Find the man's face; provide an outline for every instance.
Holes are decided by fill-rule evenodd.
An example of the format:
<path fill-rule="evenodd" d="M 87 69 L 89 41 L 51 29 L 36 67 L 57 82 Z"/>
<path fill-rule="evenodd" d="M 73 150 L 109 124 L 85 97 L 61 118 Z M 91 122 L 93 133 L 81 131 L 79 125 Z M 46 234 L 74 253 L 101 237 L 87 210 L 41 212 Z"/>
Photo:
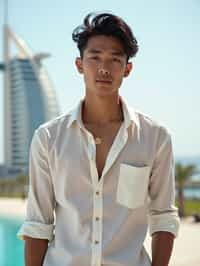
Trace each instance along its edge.
<path fill-rule="evenodd" d="M 80 73 L 83 73 L 87 93 L 95 94 L 101 96 L 117 94 L 120 86 L 124 77 L 128 76 L 130 72 L 132 67 L 132 63 L 127 63 L 127 57 L 124 51 L 123 45 L 119 40 L 114 37 L 106 36 L 102 35 L 98 35 L 90 38 L 85 49 L 83 53 L 83 58 L 76 58 L 76 65 Z"/>

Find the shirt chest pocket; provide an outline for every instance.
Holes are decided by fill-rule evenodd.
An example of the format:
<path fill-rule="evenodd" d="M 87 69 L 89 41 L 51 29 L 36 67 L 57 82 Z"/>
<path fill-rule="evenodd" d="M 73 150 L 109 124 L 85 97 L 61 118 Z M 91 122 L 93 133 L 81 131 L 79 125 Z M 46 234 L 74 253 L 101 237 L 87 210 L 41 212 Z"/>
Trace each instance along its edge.
<path fill-rule="evenodd" d="M 149 176 L 150 172 L 150 168 L 149 166 L 141 167 L 137 167 L 125 164 L 121 164 L 120 167 L 120 171 L 119 178 L 117 186 L 117 193 L 116 198 L 117 202 L 127 207 L 132 209 L 137 208 L 141 206 L 145 203 L 145 201 L 148 191 Z"/>

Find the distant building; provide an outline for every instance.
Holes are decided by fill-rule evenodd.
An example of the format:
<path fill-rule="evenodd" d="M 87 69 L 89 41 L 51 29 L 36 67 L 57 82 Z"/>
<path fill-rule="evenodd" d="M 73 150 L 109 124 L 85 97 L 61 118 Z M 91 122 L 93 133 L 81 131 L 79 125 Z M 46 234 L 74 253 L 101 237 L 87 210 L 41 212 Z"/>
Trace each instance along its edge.
<path fill-rule="evenodd" d="M 5 25 L 4 32 L 4 62 L 0 64 L 0 68 L 4 73 L 4 144 L 4 162 L 8 168 L 17 169 L 22 169 L 26 171 L 28 168 L 29 146 L 35 129 L 41 124 L 51 119 L 59 114 L 55 92 L 53 86 L 43 65 L 42 64 L 42 60 L 50 55 L 44 53 L 34 54 L 32 52 L 26 45 L 24 41 L 20 38 Z M 10 48 L 11 41 L 15 43 L 20 53 L 15 57 L 11 57 Z"/>
<path fill-rule="evenodd" d="M 0 164 L 0 178 L 3 177 L 7 177 L 8 175 L 8 170 L 5 165 Z"/>
<path fill-rule="evenodd" d="M 23 175 L 27 173 L 24 173 L 21 169 L 13 168 L 8 168 L 6 165 L 0 164 L 0 180 L 4 178 L 14 178 L 19 175 Z"/>

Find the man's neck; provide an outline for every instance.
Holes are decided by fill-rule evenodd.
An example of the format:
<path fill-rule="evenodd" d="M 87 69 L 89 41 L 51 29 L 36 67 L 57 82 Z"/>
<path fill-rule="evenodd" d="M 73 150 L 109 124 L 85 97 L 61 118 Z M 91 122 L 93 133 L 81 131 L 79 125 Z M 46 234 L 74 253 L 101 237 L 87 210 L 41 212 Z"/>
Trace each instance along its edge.
<path fill-rule="evenodd" d="M 83 123 L 88 124 L 104 125 L 106 125 L 110 123 L 115 123 L 123 121 L 123 111 L 121 105 L 120 96 L 117 96 L 112 98 L 99 98 L 95 97 L 91 99 L 90 97 L 85 97 L 82 108 L 82 117 Z"/>

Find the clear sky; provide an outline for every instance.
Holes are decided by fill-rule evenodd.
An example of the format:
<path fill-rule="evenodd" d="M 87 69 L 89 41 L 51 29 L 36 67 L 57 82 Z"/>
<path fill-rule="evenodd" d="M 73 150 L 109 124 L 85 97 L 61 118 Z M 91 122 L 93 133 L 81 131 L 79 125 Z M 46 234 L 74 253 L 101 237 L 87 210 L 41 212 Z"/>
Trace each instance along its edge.
<path fill-rule="evenodd" d="M 84 84 L 82 78 L 75 69 L 74 60 L 79 53 L 71 38 L 71 34 L 74 28 L 80 24 L 86 14 L 92 11 L 109 11 L 122 17 L 131 27 L 139 43 L 139 51 L 137 55 L 132 61 L 134 65 L 132 73 L 123 83 L 120 94 L 126 98 L 129 104 L 147 114 L 168 128 L 172 136 L 175 156 L 187 156 L 200 155 L 200 0 L 183 1 L 179 0 L 159 1 L 130 0 L 126 1 L 107 0 L 95 1 L 67 1 L 63 0 L 53 1 L 42 0 L 26 1 L 11 0 L 9 4 L 9 23 L 12 29 L 25 40 L 34 52 L 49 52 L 53 56 L 43 61 L 54 84 L 62 114 L 73 107 L 84 94 Z M 3 79 L 1 72 L 0 80 L 0 163 L 3 159 Z M 3 61 L 3 34 L 2 30 L 3 22 L 3 0 L 0 0 L 0 27 L 1 31 L 0 46 L 0 61 Z"/>

